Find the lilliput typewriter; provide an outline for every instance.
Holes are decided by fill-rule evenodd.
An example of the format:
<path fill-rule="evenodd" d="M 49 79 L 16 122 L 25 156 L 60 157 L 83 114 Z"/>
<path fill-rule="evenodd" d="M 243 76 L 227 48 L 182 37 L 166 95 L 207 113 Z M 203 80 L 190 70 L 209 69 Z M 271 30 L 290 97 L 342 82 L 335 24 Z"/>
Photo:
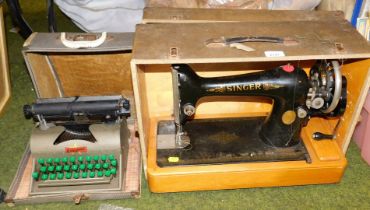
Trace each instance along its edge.
<path fill-rule="evenodd" d="M 174 121 L 160 121 L 158 125 L 157 144 L 157 164 L 162 167 L 181 165 L 231 163 L 244 162 L 279 161 L 291 161 L 304 160 L 310 164 L 310 156 L 301 140 L 301 130 L 308 122 L 311 117 L 336 118 L 342 116 L 345 110 L 347 97 L 346 78 L 341 74 L 339 61 L 319 61 L 310 68 L 308 76 L 302 68 L 288 64 L 280 66 L 269 70 L 239 75 L 206 78 L 198 76 L 187 64 L 172 64 L 174 103 Z M 219 97 L 221 96 L 244 96 L 257 96 L 273 99 L 273 108 L 267 117 L 258 117 L 193 119 L 195 114 L 198 101 L 204 97 Z M 336 129 L 331 133 L 327 134 L 319 132 L 312 133 L 312 138 L 318 140 L 335 139 Z M 225 98 L 218 98 L 217 100 L 225 100 Z"/>
<path fill-rule="evenodd" d="M 127 147 L 130 136 L 127 126 L 126 118 L 130 116 L 130 106 L 129 101 L 121 96 L 95 96 L 93 97 L 78 97 L 43 99 L 37 99 L 36 103 L 24 106 L 24 114 L 27 119 L 31 118 L 37 123 L 32 133 L 30 140 L 30 146 L 32 161 L 32 173 L 30 191 L 30 195 L 38 195 L 68 192 L 79 192 L 121 190 L 123 186 L 122 180 L 125 175 L 126 157 L 128 155 L 123 153 L 128 150 L 123 147 Z"/>

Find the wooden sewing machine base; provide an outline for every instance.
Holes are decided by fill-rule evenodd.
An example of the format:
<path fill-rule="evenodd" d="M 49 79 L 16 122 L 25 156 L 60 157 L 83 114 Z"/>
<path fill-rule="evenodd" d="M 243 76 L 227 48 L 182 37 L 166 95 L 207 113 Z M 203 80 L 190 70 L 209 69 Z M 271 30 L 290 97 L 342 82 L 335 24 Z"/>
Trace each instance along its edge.
<path fill-rule="evenodd" d="M 335 141 L 330 140 L 320 141 L 316 141 L 311 138 L 312 133 L 322 124 L 320 119 L 311 119 L 309 125 L 302 130 L 302 139 L 310 157 L 310 164 L 305 160 L 270 162 L 251 162 L 215 164 L 183 165 L 177 165 L 162 167 L 158 166 L 157 153 L 157 129 L 159 121 L 168 120 L 168 118 L 152 118 L 151 120 L 148 150 L 147 176 L 149 184 L 150 190 L 157 193 L 187 191 L 212 190 L 230 189 L 260 187 L 285 186 L 315 184 L 320 184 L 335 183 L 339 182 L 344 172 L 347 162 L 343 154 Z"/>

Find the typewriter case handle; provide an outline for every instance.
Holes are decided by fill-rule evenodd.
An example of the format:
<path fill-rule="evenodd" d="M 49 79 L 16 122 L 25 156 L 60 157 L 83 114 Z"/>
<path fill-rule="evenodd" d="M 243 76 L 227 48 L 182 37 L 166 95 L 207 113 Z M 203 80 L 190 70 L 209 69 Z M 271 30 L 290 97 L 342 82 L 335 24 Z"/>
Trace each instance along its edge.
<path fill-rule="evenodd" d="M 97 37 L 99 36 L 94 35 L 90 35 L 82 34 L 74 35 L 71 39 L 67 39 L 66 33 L 64 31 L 61 35 L 60 39 L 64 46 L 75 49 L 86 48 L 94 48 L 99 46 L 103 44 L 105 41 L 107 37 L 107 32 L 102 32 L 101 36 L 98 39 Z"/>

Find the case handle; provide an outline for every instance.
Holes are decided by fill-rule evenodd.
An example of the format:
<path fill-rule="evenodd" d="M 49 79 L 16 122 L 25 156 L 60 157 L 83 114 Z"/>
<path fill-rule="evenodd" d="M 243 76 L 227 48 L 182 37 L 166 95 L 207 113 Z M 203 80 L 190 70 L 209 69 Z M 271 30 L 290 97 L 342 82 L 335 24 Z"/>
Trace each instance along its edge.
<path fill-rule="evenodd" d="M 94 48 L 99 46 L 102 44 L 103 44 L 107 37 L 107 32 L 102 32 L 102 34 L 98 39 L 91 41 L 75 41 L 69 40 L 66 38 L 66 34 L 67 33 L 63 32 L 61 34 L 61 41 L 65 47 L 76 49 L 83 48 Z"/>

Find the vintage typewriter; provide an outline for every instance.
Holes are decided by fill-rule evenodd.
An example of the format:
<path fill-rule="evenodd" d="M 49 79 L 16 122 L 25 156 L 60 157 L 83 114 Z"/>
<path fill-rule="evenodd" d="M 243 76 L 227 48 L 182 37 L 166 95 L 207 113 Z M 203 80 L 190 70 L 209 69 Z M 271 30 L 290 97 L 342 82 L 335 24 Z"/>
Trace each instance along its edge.
<path fill-rule="evenodd" d="M 118 190 L 122 189 L 123 185 L 122 181 L 125 174 L 125 170 L 129 133 L 126 120 L 130 113 L 130 106 L 129 101 L 121 96 L 95 96 L 93 97 L 79 97 L 44 99 L 39 99 L 33 104 L 24 106 L 24 114 L 27 119 L 32 118 L 36 123 L 30 138 L 30 147 L 33 164 L 30 191 L 30 195 L 36 195 L 69 192 L 79 192 L 103 190 Z"/>
<path fill-rule="evenodd" d="M 174 121 L 159 121 L 157 132 L 157 164 L 161 167 L 188 165 L 216 164 L 250 162 L 293 161 L 304 160 L 309 163 L 310 157 L 301 138 L 301 130 L 312 117 L 337 118 L 344 114 L 346 106 L 346 78 L 341 75 L 339 61 L 328 62 L 319 60 L 310 70 L 308 74 L 300 67 L 288 64 L 268 70 L 239 75 L 219 77 L 200 77 L 193 71 L 189 65 L 183 64 L 172 65 L 172 69 L 174 93 Z M 204 97 L 215 97 L 214 100 L 226 100 L 225 96 L 235 100 L 235 96 L 252 97 L 256 100 L 272 99 L 273 107 L 269 115 L 260 117 L 205 119 L 193 119 L 200 99 Z M 312 133 L 313 139 L 320 140 L 335 138 L 335 129 L 332 133 L 327 134 L 318 132 Z"/>

